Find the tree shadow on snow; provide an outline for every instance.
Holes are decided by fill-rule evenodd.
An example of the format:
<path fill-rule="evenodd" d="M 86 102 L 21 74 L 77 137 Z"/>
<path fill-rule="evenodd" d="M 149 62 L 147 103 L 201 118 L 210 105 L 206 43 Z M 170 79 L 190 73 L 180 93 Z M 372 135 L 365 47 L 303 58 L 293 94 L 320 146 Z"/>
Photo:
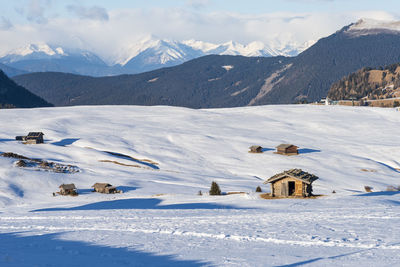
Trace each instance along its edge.
<path fill-rule="evenodd" d="M 321 260 L 328 259 L 335 259 L 339 258 L 356 254 L 365 252 L 370 250 L 377 249 L 375 248 L 370 248 L 368 249 L 363 249 L 351 252 L 328 257 L 320 257 L 303 261 L 298 262 L 290 264 L 282 265 L 277 265 L 274 267 L 293 267 L 305 265 L 316 262 Z"/>
<path fill-rule="evenodd" d="M 92 203 L 81 206 L 66 208 L 49 208 L 34 210 L 30 212 L 53 211 L 65 211 L 88 210 L 95 210 L 130 209 L 153 209 L 164 210 L 181 209 L 185 210 L 192 209 L 250 209 L 248 208 L 244 208 L 229 206 L 220 205 L 215 203 L 187 203 L 181 204 L 159 205 L 162 201 L 161 199 L 151 198 L 136 198 L 132 199 L 124 199 Z"/>
<path fill-rule="evenodd" d="M 0 235 L 0 266 L 4 267 L 13 266 L 25 267 L 36 266 L 58 266 L 62 267 L 81 266 L 106 266 L 108 267 L 131 266 L 200 266 L 209 265 L 210 263 L 191 260 L 181 260 L 177 259 L 172 255 L 158 255 L 129 248 L 116 248 L 107 246 L 95 245 L 79 241 L 73 241 L 61 240 L 61 234 L 49 234 L 30 236 L 20 236 L 16 233 L 5 233 Z"/>
<path fill-rule="evenodd" d="M 79 138 L 66 138 L 68 139 L 63 139 L 59 141 L 51 143 L 52 145 L 61 146 L 65 146 L 70 145 L 79 140 L 81 139 Z"/>

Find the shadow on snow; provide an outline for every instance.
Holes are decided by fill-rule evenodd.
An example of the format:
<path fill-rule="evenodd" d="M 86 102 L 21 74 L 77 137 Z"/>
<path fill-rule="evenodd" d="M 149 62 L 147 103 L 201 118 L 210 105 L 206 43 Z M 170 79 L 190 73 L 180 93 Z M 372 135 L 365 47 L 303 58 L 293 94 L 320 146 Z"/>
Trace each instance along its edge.
<path fill-rule="evenodd" d="M 377 192 L 365 193 L 357 195 L 355 196 L 390 196 L 400 194 L 400 191 L 381 191 Z"/>
<path fill-rule="evenodd" d="M 133 162 L 141 164 L 156 170 L 160 169 L 157 165 L 150 162 L 148 162 L 143 160 L 137 159 L 127 155 L 115 152 L 107 151 L 102 151 L 104 152 L 115 157 L 127 160 L 133 161 Z"/>
<path fill-rule="evenodd" d="M 335 259 L 339 258 L 356 254 L 365 252 L 370 250 L 377 249 L 375 248 L 370 248 L 368 249 L 364 249 L 351 252 L 337 255 L 333 256 L 325 257 L 320 257 L 303 261 L 298 262 L 290 264 L 284 265 L 274 266 L 277 267 L 293 267 L 305 265 L 316 262 L 321 260 L 328 259 Z"/>
<path fill-rule="evenodd" d="M 61 146 L 65 146 L 70 145 L 79 140 L 81 139 L 79 138 L 66 138 L 68 139 L 63 139 L 59 141 L 51 143 L 52 145 Z"/>
<path fill-rule="evenodd" d="M 129 248 L 116 248 L 98 245 L 94 245 L 79 241 L 69 241 L 60 239 L 60 234 L 48 234 L 32 236 L 20 236 L 15 233 L 0 234 L 0 266 L 4 267 L 11 266 L 27 267 L 34 266 L 59 266 L 63 267 L 80 266 L 106 266 L 108 267 L 127 266 L 200 266 L 209 265 L 209 263 L 191 260 L 181 260 L 177 259 L 172 255 L 158 255 Z"/>
<path fill-rule="evenodd" d="M 305 148 L 301 148 L 303 149 L 298 149 L 298 153 L 300 154 L 304 154 L 315 153 L 321 152 L 321 150 L 311 149 Z"/>
<path fill-rule="evenodd" d="M 7 142 L 16 141 L 16 139 L 0 139 L 0 142 Z"/>
<path fill-rule="evenodd" d="M 118 191 L 119 190 L 122 190 L 123 193 L 125 193 L 139 189 L 137 188 L 139 187 L 122 186 L 117 186 Z M 80 195 L 96 193 L 93 188 L 89 188 L 91 189 L 79 189 L 77 190 Z"/>
<path fill-rule="evenodd" d="M 164 210 L 181 209 L 185 210 L 194 209 L 250 209 L 248 208 L 244 208 L 229 206 L 220 205 L 215 203 L 189 203 L 179 204 L 163 205 L 159 205 L 162 201 L 161 199 L 151 198 L 135 198 L 131 199 L 124 199 L 108 201 L 103 201 L 84 205 L 75 207 L 65 208 L 49 208 L 34 210 L 30 212 L 51 211 L 65 211 L 88 210 L 100 210 L 123 209 L 155 209 Z"/>

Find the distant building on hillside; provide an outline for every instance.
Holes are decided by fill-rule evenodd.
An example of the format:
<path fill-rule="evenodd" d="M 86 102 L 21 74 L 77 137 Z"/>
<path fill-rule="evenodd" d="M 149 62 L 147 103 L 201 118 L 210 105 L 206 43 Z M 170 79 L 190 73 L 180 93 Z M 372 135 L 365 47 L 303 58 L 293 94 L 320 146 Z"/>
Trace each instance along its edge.
<path fill-rule="evenodd" d="M 292 169 L 275 175 L 268 179 L 264 184 L 271 183 L 271 195 L 274 197 L 287 197 L 291 196 L 296 197 L 307 197 L 312 195 L 312 183 L 319 178 L 312 174 L 306 172 L 300 169 Z"/>
<path fill-rule="evenodd" d="M 64 195 L 78 195 L 76 188 L 74 184 L 63 184 L 59 186 L 60 191 L 59 194 Z"/>
<path fill-rule="evenodd" d="M 110 184 L 106 183 L 96 183 L 91 187 L 95 189 L 93 190 L 96 192 L 107 194 L 120 193 L 122 192 L 115 187 Z"/>
<path fill-rule="evenodd" d="M 275 152 L 276 154 L 289 155 L 297 155 L 298 153 L 298 147 L 294 145 L 290 144 L 281 144 L 275 148 L 278 150 Z"/>
<path fill-rule="evenodd" d="M 29 132 L 27 136 L 16 136 L 16 140 L 24 141 L 27 144 L 37 144 L 44 143 L 44 137 L 43 139 L 44 134 L 41 132 Z"/>
<path fill-rule="evenodd" d="M 254 145 L 248 148 L 250 149 L 249 152 L 250 153 L 260 153 L 264 152 L 261 150 L 264 149 L 260 146 Z"/>

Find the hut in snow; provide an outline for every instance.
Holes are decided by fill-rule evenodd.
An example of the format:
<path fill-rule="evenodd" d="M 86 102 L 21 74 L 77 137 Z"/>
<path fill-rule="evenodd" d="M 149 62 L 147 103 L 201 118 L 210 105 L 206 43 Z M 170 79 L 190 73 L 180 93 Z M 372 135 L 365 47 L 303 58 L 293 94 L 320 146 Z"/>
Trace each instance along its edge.
<path fill-rule="evenodd" d="M 16 140 L 24 141 L 27 144 L 37 144 L 44 143 L 44 139 L 43 138 L 44 134 L 41 132 L 29 132 L 27 136 L 16 136 Z"/>
<path fill-rule="evenodd" d="M 294 145 L 290 144 L 281 144 L 275 148 L 278 150 L 275 152 L 276 154 L 289 155 L 297 155 L 298 153 L 298 147 Z"/>
<path fill-rule="evenodd" d="M 292 169 L 275 175 L 268 179 L 264 184 L 271 183 L 271 195 L 274 197 L 286 197 L 290 196 L 303 197 L 307 197 L 312 195 L 312 183 L 319 178 L 312 174 L 306 172 L 300 169 Z"/>
<path fill-rule="evenodd" d="M 64 195 L 78 195 L 76 188 L 74 184 L 63 184 L 59 186 L 60 191 L 59 194 Z"/>
<path fill-rule="evenodd" d="M 262 147 L 260 146 L 254 145 L 248 148 L 250 149 L 249 152 L 250 153 L 262 153 Z"/>
<path fill-rule="evenodd" d="M 96 192 L 107 194 L 117 193 L 121 193 L 122 192 L 115 187 L 110 184 L 106 183 L 96 183 L 91 187 L 95 189 L 93 190 Z"/>

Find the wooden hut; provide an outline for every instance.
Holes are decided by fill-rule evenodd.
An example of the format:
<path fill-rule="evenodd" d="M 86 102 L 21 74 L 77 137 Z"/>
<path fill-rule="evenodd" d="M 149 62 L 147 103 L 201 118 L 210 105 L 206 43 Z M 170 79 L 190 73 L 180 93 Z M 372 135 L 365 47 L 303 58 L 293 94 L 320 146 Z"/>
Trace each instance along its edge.
<path fill-rule="evenodd" d="M 300 169 L 292 169 L 275 175 L 268 179 L 264 184 L 271 183 L 271 195 L 274 197 L 287 197 L 291 196 L 298 197 L 307 197 L 312 195 L 312 183 L 319 178 L 312 174 L 306 172 Z"/>
<path fill-rule="evenodd" d="M 63 184 L 59 186 L 60 191 L 59 194 L 64 195 L 78 195 L 76 188 L 74 184 Z"/>
<path fill-rule="evenodd" d="M 297 155 L 298 153 L 298 147 L 294 145 L 290 144 L 281 144 L 275 148 L 278 150 L 275 152 L 276 154 L 289 155 Z"/>
<path fill-rule="evenodd" d="M 264 149 L 260 146 L 254 145 L 248 148 L 250 149 L 249 152 L 250 153 L 260 153 L 264 152 L 261 150 Z"/>
<path fill-rule="evenodd" d="M 111 185 L 112 184 L 104 183 L 96 183 L 91 187 L 95 189 L 93 190 L 96 192 L 107 194 L 119 193 L 122 191 L 117 190 L 117 188 L 116 187 Z"/>
<path fill-rule="evenodd" d="M 29 132 L 27 136 L 16 136 L 16 140 L 24 141 L 27 144 L 37 144 L 44 143 L 44 139 L 43 138 L 44 134 L 41 132 Z"/>

